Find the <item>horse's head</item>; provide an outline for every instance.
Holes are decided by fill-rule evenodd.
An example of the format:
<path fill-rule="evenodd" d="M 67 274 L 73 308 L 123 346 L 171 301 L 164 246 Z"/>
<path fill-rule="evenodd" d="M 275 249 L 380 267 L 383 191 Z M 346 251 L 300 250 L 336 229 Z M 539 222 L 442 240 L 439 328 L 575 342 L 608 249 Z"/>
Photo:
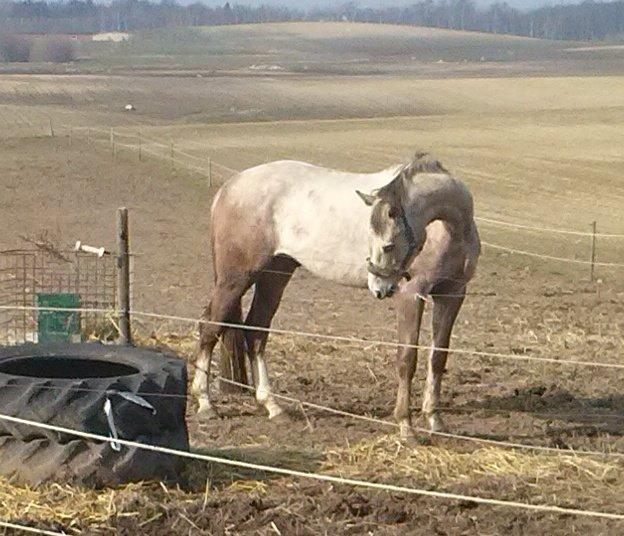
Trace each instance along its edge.
<path fill-rule="evenodd" d="M 379 299 L 392 296 L 396 291 L 400 280 L 404 278 L 410 279 L 406 270 L 414 256 L 420 252 L 426 239 L 425 228 L 413 228 L 408 221 L 405 210 L 405 205 L 407 201 L 405 168 L 402 168 L 389 184 L 369 194 L 357 192 L 367 206 L 371 206 L 369 242 L 369 256 L 367 260 L 368 280 L 368 286 L 371 292 Z"/>

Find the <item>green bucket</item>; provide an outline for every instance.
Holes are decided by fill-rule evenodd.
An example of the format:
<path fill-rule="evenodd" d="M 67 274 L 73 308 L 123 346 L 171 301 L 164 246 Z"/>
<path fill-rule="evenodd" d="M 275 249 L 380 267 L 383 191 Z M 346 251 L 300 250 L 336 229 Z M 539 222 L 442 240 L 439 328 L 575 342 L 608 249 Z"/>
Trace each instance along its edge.
<path fill-rule="evenodd" d="M 42 343 L 49 342 L 81 342 L 80 313 L 76 311 L 47 311 L 38 311 L 38 342 Z M 79 294 L 69 293 L 37 293 L 37 306 L 41 308 L 58 308 L 77 309 L 81 307 L 81 300 Z"/>

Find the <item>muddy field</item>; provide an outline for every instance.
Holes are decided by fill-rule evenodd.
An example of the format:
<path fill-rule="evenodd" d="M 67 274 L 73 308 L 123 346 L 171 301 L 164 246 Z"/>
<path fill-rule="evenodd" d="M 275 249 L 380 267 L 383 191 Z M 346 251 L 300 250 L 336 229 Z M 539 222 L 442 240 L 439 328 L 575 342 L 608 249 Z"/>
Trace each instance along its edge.
<path fill-rule="evenodd" d="M 448 81 L 397 75 L 337 78 L 335 74 L 283 80 L 280 73 L 244 87 L 250 97 L 238 100 L 236 110 L 253 110 L 255 97 L 280 90 L 288 121 L 234 123 L 236 112 L 215 116 L 212 102 L 194 101 L 195 113 L 185 109 L 199 82 L 192 76 L 176 96 L 165 76 L 135 77 L 128 86 L 149 96 L 153 87 L 165 104 L 129 117 L 114 107 L 129 95 L 116 92 L 125 79 L 84 78 L 66 102 L 46 102 L 50 95 L 69 94 L 67 77 L 17 75 L 0 80 L 0 89 L 15 98 L 4 106 L 0 161 L 0 249 L 24 245 L 20 235 L 35 237 L 45 233 L 64 246 L 81 241 L 113 247 L 115 208 L 129 205 L 134 252 L 134 308 L 197 318 L 211 284 L 207 213 L 216 188 L 235 170 L 271 159 L 290 157 L 353 170 L 373 170 L 402 160 L 418 147 L 434 150 L 474 191 L 478 216 L 531 225 L 587 231 L 595 219 L 601 232 L 623 233 L 620 136 L 624 102 L 620 76 L 599 77 L 577 72 L 565 77 L 553 68 L 548 78 L 481 77 Z M 587 265 L 510 253 L 486 246 L 451 342 L 456 349 L 558 359 L 551 364 L 457 353 L 451 356 L 442 395 L 450 431 L 479 438 L 569 449 L 624 453 L 622 371 L 564 364 L 571 360 L 622 363 L 624 287 L 621 268 L 598 267 L 598 281 L 589 283 Z M 48 528 L 93 534 L 534 534 L 621 534 L 623 522 L 542 513 L 354 488 L 193 463 L 188 466 L 184 490 L 145 484 L 94 493 L 51 485 L 33 491 L 0 482 L 0 517 Z M 290 421 L 269 423 L 250 395 L 219 395 L 220 421 L 198 422 L 190 402 L 188 420 L 194 450 L 271 465 L 483 497 L 619 513 L 624 511 L 621 457 L 593 457 L 504 448 L 496 445 L 422 435 L 416 444 L 399 444 L 393 427 L 288 404 Z M 269 340 L 268 364 L 276 393 L 353 413 L 390 421 L 395 389 L 393 349 L 371 343 L 346 343 L 293 335 L 275 335 Z M 302 272 L 290 284 L 274 325 L 285 329 L 392 341 L 395 335 L 393 301 L 376 302 L 368 292 L 333 286 Z M 479 223 L 484 242 L 583 262 L 589 258 L 589 238 Z M 195 340 L 192 324 L 140 320 L 136 325 L 142 343 L 169 345 L 190 359 Z M 624 262 L 624 239 L 598 239 L 598 261 Z M 421 351 L 415 389 L 418 409 L 426 359 Z M 105 130 L 113 124 L 120 135 L 114 159 Z M 537 59 L 553 66 L 548 44 L 529 45 L 542 52 Z M 137 139 L 120 137 L 141 132 L 143 157 L 139 162 Z M 341 95 L 334 108 L 325 106 L 334 94 Z M 176 162 L 166 159 L 173 139 Z M 518 53 L 526 54 L 526 40 L 519 40 Z M 51 138 L 48 117 L 58 126 Z M 355 89 L 339 94 L 341 84 Z"/>

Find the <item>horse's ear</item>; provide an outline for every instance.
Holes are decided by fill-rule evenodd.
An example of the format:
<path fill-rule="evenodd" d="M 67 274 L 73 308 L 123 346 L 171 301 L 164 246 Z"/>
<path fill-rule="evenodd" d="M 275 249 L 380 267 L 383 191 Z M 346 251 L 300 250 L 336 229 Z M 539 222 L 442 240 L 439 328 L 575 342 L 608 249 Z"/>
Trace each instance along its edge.
<path fill-rule="evenodd" d="M 371 206 L 375 203 L 376 196 L 372 194 L 367 194 L 362 192 L 358 190 L 356 190 L 357 195 L 362 199 L 367 206 Z"/>
<path fill-rule="evenodd" d="M 409 180 L 408 177 L 408 166 L 402 166 L 397 170 L 393 176 L 391 181 L 384 187 L 386 193 L 394 189 L 403 187 Z"/>
<path fill-rule="evenodd" d="M 377 190 L 375 190 L 371 193 L 372 201 L 376 199 L 381 199 L 389 203 L 393 206 L 399 206 L 405 189 L 404 182 L 404 168 L 402 167 L 394 173 L 389 183 Z M 367 205 L 372 205 L 365 199 L 364 195 L 358 192 Z"/>
<path fill-rule="evenodd" d="M 391 181 L 378 191 L 374 192 L 380 197 L 392 203 L 400 202 L 403 196 L 403 192 L 407 190 L 410 180 L 408 177 L 406 166 L 401 166 L 395 173 Z"/>

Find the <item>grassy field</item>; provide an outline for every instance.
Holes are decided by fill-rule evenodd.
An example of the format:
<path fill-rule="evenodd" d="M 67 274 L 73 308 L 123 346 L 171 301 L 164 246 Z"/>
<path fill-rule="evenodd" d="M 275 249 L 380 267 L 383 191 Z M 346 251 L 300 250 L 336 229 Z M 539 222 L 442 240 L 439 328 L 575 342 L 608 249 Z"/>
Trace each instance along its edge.
<path fill-rule="evenodd" d="M 207 246 L 209 205 L 217 187 L 238 169 L 280 158 L 294 158 L 348 170 L 373 170 L 404 161 L 418 148 L 433 152 L 471 187 L 479 216 L 530 226 L 588 231 L 593 220 L 601 233 L 624 234 L 623 136 L 624 96 L 622 50 L 508 37 L 391 26 L 297 23 L 148 33 L 123 46 L 83 49 L 81 61 L 69 68 L 3 66 L 0 81 L 0 249 L 24 245 L 19 236 L 50 232 L 67 246 L 76 240 L 113 247 L 115 207 L 130 206 L 133 249 L 139 253 L 134 266 L 134 308 L 197 317 L 212 280 Z M 145 533 L 376 534 L 621 533 L 622 523 L 361 491 L 293 479 L 192 465 L 190 486 L 183 491 L 146 484 L 95 493 L 51 486 L 30 490 L 0 482 L 0 517 L 29 520 L 38 526 L 97 534 L 135 534 L 139 522 Z M 623 512 L 622 460 L 525 452 L 424 436 L 422 446 L 400 446 L 387 428 L 294 406 L 292 424 L 269 423 L 250 397 L 219 396 L 219 405 L 226 418 L 218 423 L 200 423 L 188 413 L 194 449 L 295 468 L 500 499 Z M 620 363 L 624 336 L 622 267 L 597 267 L 598 282 L 588 282 L 588 265 L 509 253 L 486 245 L 452 342 L 456 348 L 512 354 Z M 457 353 L 450 360 L 443 395 L 451 430 L 480 437 L 550 446 L 624 452 L 624 404 L 619 371 L 476 358 Z M 269 364 L 277 392 L 352 412 L 386 418 L 392 410 L 394 392 L 393 352 L 389 348 L 335 343 L 291 336 L 274 336 L 269 343 Z M 283 328 L 390 340 L 394 338 L 393 303 L 373 301 L 368 292 L 341 288 L 300 273 L 289 287 L 275 324 Z M 590 237 L 516 229 L 479 221 L 483 241 L 508 248 L 585 262 L 589 259 Z M 138 322 L 142 342 L 168 344 L 190 358 L 194 344 L 192 325 Z M 624 239 L 598 238 L 598 261 L 624 264 Z M 416 391 L 418 404 L 425 359 L 420 359 Z M 110 127 L 114 127 L 115 157 L 110 146 Z M 129 102 L 137 112 L 123 112 Z"/>

